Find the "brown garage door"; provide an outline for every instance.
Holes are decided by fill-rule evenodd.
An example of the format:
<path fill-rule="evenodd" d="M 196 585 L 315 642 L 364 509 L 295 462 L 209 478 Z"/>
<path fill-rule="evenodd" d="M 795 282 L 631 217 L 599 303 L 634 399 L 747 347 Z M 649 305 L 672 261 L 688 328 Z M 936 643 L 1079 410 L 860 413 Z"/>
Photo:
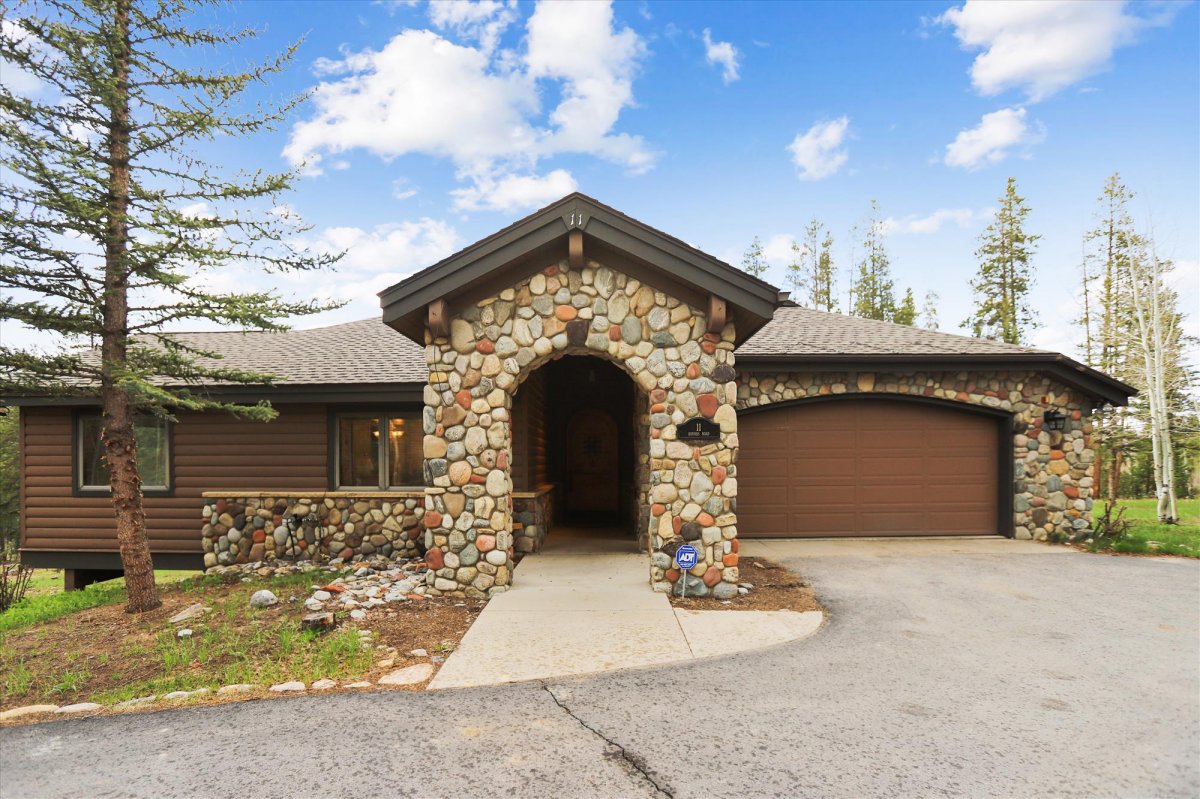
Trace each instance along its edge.
<path fill-rule="evenodd" d="M 885 400 L 839 399 L 789 405 L 739 417 L 738 498 L 739 535 L 745 537 L 791 537 L 997 534 L 998 521 L 999 469 L 998 457 L 999 431 L 997 417 L 926 403 Z"/>

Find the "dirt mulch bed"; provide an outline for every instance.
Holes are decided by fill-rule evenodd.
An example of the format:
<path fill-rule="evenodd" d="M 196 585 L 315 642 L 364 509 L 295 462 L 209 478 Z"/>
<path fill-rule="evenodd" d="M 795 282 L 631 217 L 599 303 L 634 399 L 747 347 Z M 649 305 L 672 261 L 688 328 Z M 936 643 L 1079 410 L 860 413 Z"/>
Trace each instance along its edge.
<path fill-rule="evenodd" d="M 200 682 L 213 675 L 212 689 L 219 688 L 221 668 L 241 658 L 269 661 L 275 656 L 273 648 L 281 631 L 299 630 L 304 610 L 302 601 L 288 602 L 288 596 L 307 597 L 307 585 L 274 585 L 256 580 L 248 584 L 212 585 L 190 590 L 163 590 L 163 607 L 143 614 L 126 614 L 121 603 L 85 610 L 0 636 L 0 671 L 27 670 L 34 676 L 27 690 L 12 692 L 11 683 L 0 683 L 0 710 L 32 704 L 64 705 L 95 700 L 102 694 L 166 677 L 189 676 Z M 329 675 L 342 684 L 357 681 L 377 681 L 383 674 L 410 665 L 433 662 L 435 670 L 454 649 L 486 603 L 482 601 L 441 597 L 390 604 L 370 610 L 366 618 L 355 621 L 341 614 L 337 631 L 371 630 L 370 651 L 362 655 L 359 668 Z M 165 670 L 161 644 L 164 632 L 191 626 L 199 637 L 207 626 L 231 623 L 250 646 Z M 269 693 L 265 684 L 247 693 L 219 695 L 214 692 L 179 702 L 157 701 L 152 704 L 78 715 L 149 710 L 289 695 Z M 281 597 L 278 606 L 251 611 L 248 607 L 248 595 L 265 586 Z M 214 609 L 209 613 L 174 626 L 167 619 L 197 601 Z M 1 722 L 4 726 L 56 718 L 43 715 L 22 717 Z M 425 683 L 407 686 L 378 686 L 390 690 L 423 690 Z M 411 656 L 410 651 L 424 648 L 429 656 Z M 63 679 L 72 672 L 80 675 L 74 682 Z M 279 681 L 304 678 L 284 674 Z"/>
<path fill-rule="evenodd" d="M 754 585 L 749 593 L 730 600 L 717 601 L 710 597 L 702 598 L 682 598 L 672 595 L 670 599 L 673 606 L 693 610 L 747 610 L 770 611 L 778 610 L 807 611 L 822 611 L 822 607 L 817 601 L 810 585 L 802 580 L 799 576 L 778 564 L 763 558 L 742 556 L 739 562 L 739 582 Z"/>

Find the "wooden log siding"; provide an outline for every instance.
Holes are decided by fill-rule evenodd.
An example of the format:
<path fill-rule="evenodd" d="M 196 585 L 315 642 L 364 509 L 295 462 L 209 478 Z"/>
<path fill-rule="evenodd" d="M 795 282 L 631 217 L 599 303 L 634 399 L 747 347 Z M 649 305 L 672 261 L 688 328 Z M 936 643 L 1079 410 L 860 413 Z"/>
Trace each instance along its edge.
<path fill-rule="evenodd" d="M 318 492 L 327 490 L 328 418 L 324 405 L 288 406 L 279 406 L 279 417 L 270 423 L 250 422 L 222 414 L 181 414 L 173 428 L 173 495 L 144 498 L 152 553 L 201 553 L 201 495 L 203 491 L 258 492 Z M 21 412 L 21 441 L 24 464 L 21 492 L 21 537 L 23 549 L 117 552 L 113 512 L 108 496 L 75 496 L 72 471 L 73 415 L 71 409 L 26 407 Z"/>

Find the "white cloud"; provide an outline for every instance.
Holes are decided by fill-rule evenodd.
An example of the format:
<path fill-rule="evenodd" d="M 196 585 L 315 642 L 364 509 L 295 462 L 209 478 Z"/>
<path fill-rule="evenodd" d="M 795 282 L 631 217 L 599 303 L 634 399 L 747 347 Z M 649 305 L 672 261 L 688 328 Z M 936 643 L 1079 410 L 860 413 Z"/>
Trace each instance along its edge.
<path fill-rule="evenodd" d="M 320 171 L 324 157 L 360 148 L 386 160 L 411 153 L 444 158 L 455 164 L 457 177 L 467 183 L 470 207 L 500 207 L 520 196 L 540 196 L 526 186 L 531 179 L 546 185 L 563 185 L 568 174 L 559 169 L 541 178 L 532 177 L 540 160 L 562 153 L 586 153 L 612 161 L 637 174 L 651 168 L 654 157 L 640 137 L 612 131 L 623 109 L 633 104 L 632 82 L 645 45 L 631 28 L 616 29 L 609 3 L 567 3 L 539 2 L 527 23 L 526 49 L 521 53 L 505 50 L 492 57 L 500 22 L 515 13 L 508 3 L 430 8 L 434 23 L 455 34 L 480 40 L 480 45 L 457 43 L 430 30 L 402 30 L 379 51 L 343 52 L 339 60 L 318 60 L 319 74 L 339 77 L 319 83 L 313 95 L 314 116 L 295 125 L 283 154 L 294 164 L 305 163 L 310 172 Z M 562 100 L 547 115 L 541 107 L 539 92 L 548 84 Z M 512 190 L 494 202 L 486 197 L 488 190 Z"/>
<path fill-rule="evenodd" d="M 528 51 L 525 57 L 529 78 L 560 80 L 561 101 L 549 117 L 557 127 L 546 136 L 540 149 L 546 153 L 571 151 L 592 153 L 626 166 L 633 172 L 644 172 L 652 166 L 653 158 L 640 137 L 610 133 L 622 109 L 633 104 L 632 79 L 646 46 L 632 29 L 614 30 L 612 8 L 608 2 L 568 3 L 542 0 L 528 21 Z"/>
<path fill-rule="evenodd" d="M 911 215 L 900 218 L 888 217 L 882 221 L 881 227 L 885 235 L 900 234 L 914 234 L 925 235 L 938 233 L 946 224 L 952 224 L 960 229 L 968 229 L 982 224 L 992 213 L 990 209 L 976 210 L 964 209 L 938 209 L 923 217 Z"/>
<path fill-rule="evenodd" d="M 392 181 L 392 194 L 395 199 L 400 200 L 405 200 L 414 196 L 418 193 L 419 189 L 411 184 L 407 178 L 402 177 Z"/>
<path fill-rule="evenodd" d="M 848 159 L 847 150 L 842 146 L 847 134 L 849 121 L 845 115 L 837 119 L 819 122 L 802 134 L 798 134 L 788 147 L 801 180 L 817 180 L 834 175 Z"/>
<path fill-rule="evenodd" d="M 543 176 L 533 175 L 506 175 L 499 177 L 480 177 L 472 186 L 452 191 L 455 200 L 454 207 L 461 210 L 484 210 L 509 211 L 524 208 L 534 208 L 543 206 L 576 190 L 578 184 L 567 170 L 557 169 Z"/>
<path fill-rule="evenodd" d="M 705 28 L 702 33 L 705 50 L 706 61 L 711 65 L 720 65 L 722 69 L 722 81 L 727 85 L 739 79 L 739 51 L 729 42 L 714 41 L 711 37 L 710 29 Z"/>
<path fill-rule="evenodd" d="M 935 21 L 952 28 L 963 49 L 981 51 L 971 66 L 971 78 L 975 87 L 982 95 L 993 95 L 1009 88 L 1022 88 L 1036 102 L 1107 68 L 1116 48 L 1131 43 L 1138 32 L 1150 25 L 1163 24 L 1175 12 L 1165 9 L 1156 20 L 1127 14 L 1126 4 L 1117 0 L 1090 2 L 1079 0 L 997 1 L 968 0 L 963 6 L 950 8 Z"/>
<path fill-rule="evenodd" d="M 790 262 L 793 256 L 793 246 L 795 239 L 792 235 L 780 233 L 770 236 L 763 244 L 763 259 L 773 266 L 783 266 Z"/>
<path fill-rule="evenodd" d="M 1006 108 L 983 115 L 978 126 L 960 132 L 952 142 L 946 146 L 944 161 L 947 165 L 972 170 L 1004 160 L 1014 148 L 1027 147 L 1044 139 L 1044 130 L 1039 122 L 1033 129 L 1026 122 L 1027 113 L 1025 108 Z"/>
<path fill-rule="evenodd" d="M 418 220 L 380 225 L 369 230 L 352 226 L 329 227 L 322 229 L 314 236 L 307 237 L 300 243 L 315 252 L 330 254 L 345 251 L 345 255 L 336 266 L 338 277 L 346 277 L 348 281 L 378 273 L 403 273 L 422 268 L 436 262 L 459 248 L 460 240 L 454 228 L 445 222 L 426 217 Z"/>
<path fill-rule="evenodd" d="M 504 2 L 497 0 L 440 0 L 430 3 L 428 8 L 430 21 L 438 28 L 452 30 L 461 37 L 477 41 L 484 53 L 489 54 L 494 51 L 502 34 L 517 18 L 515 0 Z"/>

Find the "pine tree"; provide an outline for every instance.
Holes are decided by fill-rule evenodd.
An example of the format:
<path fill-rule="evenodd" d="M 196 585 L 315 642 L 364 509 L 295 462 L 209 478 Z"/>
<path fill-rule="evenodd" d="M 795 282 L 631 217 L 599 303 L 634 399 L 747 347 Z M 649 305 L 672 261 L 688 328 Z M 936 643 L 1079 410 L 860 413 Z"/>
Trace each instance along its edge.
<path fill-rule="evenodd" d="M 818 249 L 816 245 L 817 236 L 823 227 L 814 219 L 810 224 L 809 231 L 815 257 L 812 266 L 812 276 L 810 294 L 811 307 L 821 311 L 832 312 L 836 311 L 838 306 L 836 291 L 836 269 L 832 254 L 833 240 L 831 232 L 825 229 Z"/>
<path fill-rule="evenodd" d="M 1134 253 L 1145 244 L 1137 232 L 1128 206 L 1134 196 L 1121 181 L 1120 174 L 1115 172 L 1106 179 L 1095 213 L 1095 226 L 1084 235 L 1083 282 L 1084 313 L 1079 322 L 1083 328 L 1086 364 L 1136 385 L 1138 365 L 1131 356 L 1131 344 L 1137 340 L 1130 284 Z M 1128 408 L 1108 406 L 1096 410 L 1093 422 L 1100 466 L 1100 487 L 1108 498 L 1115 499 L 1119 493 L 1121 472 L 1140 436 L 1132 423 L 1132 411 Z"/>
<path fill-rule="evenodd" d="M 940 326 L 939 322 L 938 311 L 939 296 L 934 290 L 930 290 L 925 293 L 921 315 L 921 326 L 926 329 L 931 330 L 938 330 Z"/>
<path fill-rule="evenodd" d="M 893 319 L 894 322 L 908 326 L 915 326 L 917 319 L 917 310 L 914 295 L 912 289 L 908 288 L 899 306 L 896 310 Z"/>
<path fill-rule="evenodd" d="M 794 241 L 791 247 L 792 257 L 787 268 L 788 280 L 795 301 L 802 306 L 824 311 L 835 311 L 837 307 L 836 288 L 836 274 L 832 256 L 832 236 L 817 219 L 813 218 L 805 228 L 804 244 Z"/>
<path fill-rule="evenodd" d="M 762 244 L 759 237 L 755 236 L 751 244 L 747 249 L 743 257 L 742 264 L 742 269 L 746 272 L 755 277 L 761 277 L 767 270 L 769 265 L 764 258 Z"/>
<path fill-rule="evenodd" d="M 1027 299 L 1033 284 L 1032 259 L 1040 235 L 1026 233 L 1024 229 L 1025 219 L 1029 212 L 1024 199 L 1017 194 L 1015 178 L 1010 177 L 994 220 L 982 234 L 976 255 L 980 260 L 979 270 L 971 285 L 975 295 L 975 308 L 971 317 L 963 323 L 976 335 L 1016 345 L 1025 343 L 1035 320 Z"/>
<path fill-rule="evenodd" d="M 890 261 L 885 247 L 882 223 L 878 217 L 878 206 L 872 199 L 870 215 L 865 225 L 865 233 L 863 237 L 863 257 L 857 264 L 856 272 L 851 288 L 851 315 L 877 320 L 892 321 L 896 312 L 896 305 L 893 282 L 890 275 Z"/>
<path fill-rule="evenodd" d="M 287 302 L 268 291 L 220 292 L 205 286 L 204 275 L 252 263 L 274 272 L 322 268 L 337 258 L 298 251 L 289 243 L 304 229 L 281 213 L 264 212 L 292 182 L 296 174 L 253 173 L 226 180 L 218 167 L 198 157 L 199 145 L 272 128 L 295 104 L 243 110 L 241 92 L 285 68 L 296 48 L 241 73 L 223 73 L 189 65 L 214 62 L 213 48 L 240 44 L 256 36 L 253 30 L 228 32 L 189 25 L 200 15 L 192 4 L 167 0 L 44 0 L 18 16 L 10 14 L 0 41 L 0 63 L 40 80 L 44 91 L 24 97 L 8 81 L 0 85 L 0 163 L 7 174 L 0 191 L 0 315 L 71 346 L 50 354 L 0 345 L 0 392 L 98 396 L 102 407 L 102 436 L 130 611 L 139 613 L 159 606 L 145 524 L 134 422 L 139 414 L 169 418 L 178 410 L 223 410 L 264 421 L 275 414 L 268 404 L 231 405 L 185 387 L 215 381 L 267 384 L 271 376 L 210 364 L 214 354 L 193 348 L 164 332 L 165 327 L 185 320 L 204 320 L 234 329 L 282 330 L 285 318 L 330 307 L 316 302 Z"/>
<path fill-rule="evenodd" d="M 791 257 L 786 267 L 786 279 L 791 291 L 791 299 L 803 306 L 807 306 L 806 298 L 807 292 L 806 263 L 806 245 L 802 245 L 793 239 L 790 246 Z"/>

